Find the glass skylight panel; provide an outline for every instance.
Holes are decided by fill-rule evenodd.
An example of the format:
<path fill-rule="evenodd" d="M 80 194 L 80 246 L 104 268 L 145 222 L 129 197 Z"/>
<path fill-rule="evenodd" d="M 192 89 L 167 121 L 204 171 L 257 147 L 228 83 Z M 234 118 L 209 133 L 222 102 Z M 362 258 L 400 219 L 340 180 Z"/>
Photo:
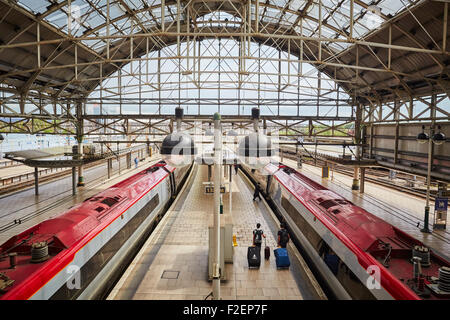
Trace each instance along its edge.
<path fill-rule="evenodd" d="M 30 10 L 34 13 L 38 13 L 41 14 L 47 11 L 47 6 L 50 5 L 50 2 L 46 1 L 26 0 L 21 0 L 17 2 L 23 7 L 28 10 Z"/>
<path fill-rule="evenodd" d="M 268 22 L 269 22 L 273 23 L 278 22 L 279 17 L 280 13 L 280 11 L 272 8 L 267 8 L 267 9 L 263 18 L 263 21 Z"/>
<path fill-rule="evenodd" d="M 382 13 L 386 15 L 389 14 L 394 15 L 399 12 L 403 10 L 405 7 L 405 5 L 409 6 L 411 2 L 407 0 L 382 0 L 377 6 L 381 9 Z M 411 1 L 412 2 L 418 2 L 416 1 Z"/>
<path fill-rule="evenodd" d="M 332 49 L 336 52 L 339 52 L 346 49 L 347 48 L 351 45 L 350 43 L 342 42 L 329 42 L 328 44 L 327 42 L 327 47 Z"/>
<path fill-rule="evenodd" d="M 364 28 L 364 24 L 356 23 L 355 23 L 353 27 L 354 38 L 355 37 L 363 37 L 370 30 L 365 27 Z"/>
<path fill-rule="evenodd" d="M 161 4 L 161 1 L 159 0 L 144 0 L 142 1 L 146 2 L 149 7 L 153 7 L 157 6 Z"/>
<path fill-rule="evenodd" d="M 138 20 L 144 23 L 148 23 L 150 21 L 148 20 L 153 20 L 152 15 L 151 17 L 150 12 L 146 11 L 144 12 L 136 13 L 136 16 Z"/>
<path fill-rule="evenodd" d="M 315 31 L 318 27 L 318 23 L 313 21 L 309 19 L 303 19 L 303 31 L 305 35 L 310 36 L 318 36 L 314 34 Z"/>
<path fill-rule="evenodd" d="M 176 18 L 177 12 L 177 6 L 175 5 L 168 5 L 170 6 L 166 6 L 166 16 L 171 14 L 170 13 L 174 14 L 173 15 L 175 19 Z"/>
<path fill-rule="evenodd" d="M 145 28 L 152 30 L 157 23 L 161 24 L 161 0 L 122 0 L 126 5 L 122 5 L 118 0 L 110 0 L 110 35 L 125 34 L 131 32 L 143 32 L 135 20 L 127 15 L 127 5 L 132 10 L 141 11 L 135 15 Z M 394 16 L 418 0 L 382 0 L 377 4 L 371 0 L 354 1 L 354 24 L 353 35 L 358 38 L 363 37 L 372 31 L 380 27 L 385 21 L 377 11 L 384 15 L 390 14 Z M 269 0 L 266 8 L 267 1 L 260 0 L 260 18 L 263 23 L 279 24 L 282 29 L 289 29 L 293 27 L 295 32 L 300 33 L 300 25 L 292 26 L 300 17 L 291 11 L 283 12 L 283 8 L 299 12 L 308 4 L 310 0 Z M 72 0 L 72 16 L 75 16 L 75 20 L 72 24 L 72 35 L 81 36 L 89 29 L 94 29 L 106 24 L 107 6 L 107 0 L 92 0 L 92 5 L 85 0 Z M 322 19 L 327 18 L 326 24 L 339 30 L 348 29 L 350 22 L 350 0 L 322 0 Z M 319 19 L 319 0 L 313 0 L 301 22 L 303 26 L 303 35 L 317 37 L 318 23 L 312 20 Z M 16 0 L 19 4 L 34 14 L 45 14 L 51 4 L 60 3 L 64 0 Z M 68 8 L 67 4 L 44 18 L 48 22 L 64 32 L 68 33 Z M 104 50 L 105 41 L 93 39 L 97 36 L 106 36 L 106 26 L 101 29 L 91 34 L 92 40 L 82 41 L 87 45 L 96 50 Z M 205 15 L 213 20 L 223 20 L 228 19 L 227 26 L 231 28 L 239 27 L 239 19 L 225 12 L 217 13 L 213 16 Z M 176 2 L 166 2 L 165 17 L 167 24 L 177 18 L 177 7 Z M 322 36 L 332 38 L 339 34 L 335 31 L 322 24 Z M 340 50 L 352 44 L 344 43 L 322 43 L 335 50 Z M 204 25 L 208 23 L 208 19 L 198 17 L 199 22 Z M 255 17 L 255 6 L 252 2 L 252 19 Z M 370 8 L 365 8 L 357 3 L 364 4 Z M 184 8 L 181 20 L 185 14 Z M 113 21 L 121 17 L 119 21 Z"/>
<path fill-rule="evenodd" d="M 307 2 L 307 0 L 292 0 L 289 5 L 289 7 L 291 10 L 298 11 L 301 9 L 303 9 Z"/>
<path fill-rule="evenodd" d="M 336 34 L 335 31 L 331 30 L 331 29 L 326 27 L 322 27 L 321 33 L 322 37 L 331 38 L 333 38 L 335 35 Z"/>
<path fill-rule="evenodd" d="M 106 22 L 105 18 L 99 14 L 95 11 L 90 14 L 88 19 L 86 19 L 85 24 L 89 26 L 89 27 L 93 29 L 99 26 L 100 25 L 105 24 Z"/>
<path fill-rule="evenodd" d="M 288 1 L 286 0 L 270 0 L 270 3 L 278 7 L 283 8 L 285 7 Z"/>
<path fill-rule="evenodd" d="M 143 6 L 143 2 L 146 0 L 124 0 L 123 2 L 127 4 L 130 9 L 135 10 L 141 9 Z"/>
<path fill-rule="evenodd" d="M 114 3 L 115 4 L 111 3 L 110 6 L 110 20 L 112 20 L 116 19 L 116 18 L 124 15 L 125 13 L 123 9 L 118 6 L 118 4 Z M 104 10 L 106 16 L 107 13 L 107 8 L 105 6 Z"/>
<path fill-rule="evenodd" d="M 341 30 L 345 28 L 349 23 L 349 21 L 348 17 L 345 16 L 338 12 L 334 12 L 334 14 L 327 20 L 327 24 L 328 24 Z"/>
<path fill-rule="evenodd" d="M 62 10 L 60 10 L 53 12 L 53 13 L 46 17 L 47 22 L 51 23 L 59 29 L 60 29 L 66 25 L 67 23 L 67 15 L 66 13 L 61 11 Z"/>
<path fill-rule="evenodd" d="M 290 13 L 291 12 L 286 12 L 284 18 L 284 19 L 292 25 L 293 24 L 294 24 L 298 17 L 298 15 Z"/>
<path fill-rule="evenodd" d="M 316 18 L 314 19 L 319 19 L 319 5 L 315 3 L 314 5 L 311 5 L 308 11 L 308 15 L 311 17 Z M 325 11 L 323 7 L 322 10 L 322 17 L 324 17 Z"/>
<path fill-rule="evenodd" d="M 101 40 L 82 40 L 83 43 L 89 47 L 97 51 L 100 51 L 105 46 L 105 42 Z"/>

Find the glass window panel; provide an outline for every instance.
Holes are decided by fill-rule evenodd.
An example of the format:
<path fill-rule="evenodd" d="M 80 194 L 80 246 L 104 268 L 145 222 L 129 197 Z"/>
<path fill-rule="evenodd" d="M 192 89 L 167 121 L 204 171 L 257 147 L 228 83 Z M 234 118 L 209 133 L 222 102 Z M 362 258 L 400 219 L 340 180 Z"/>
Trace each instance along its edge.
<path fill-rule="evenodd" d="M 307 0 L 292 0 L 290 3 L 289 8 L 292 10 L 298 11 L 304 7 L 307 2 Z"/>

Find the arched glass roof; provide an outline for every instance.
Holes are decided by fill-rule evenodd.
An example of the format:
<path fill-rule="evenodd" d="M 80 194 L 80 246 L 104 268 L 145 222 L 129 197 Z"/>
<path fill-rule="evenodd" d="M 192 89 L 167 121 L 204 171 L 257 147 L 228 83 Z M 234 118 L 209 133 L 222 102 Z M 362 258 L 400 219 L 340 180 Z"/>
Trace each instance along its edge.
<path fill-rule="evenodd" d="M 197 44 L 202 56 L 200 61 L 185 56 L 188 44 L 182 43 L 180 47 L 182 58 L 177 58 L 177 44 L 163 48 L 160 52 L 152 52 L 142 57 L 140 61 L 129 63 L 108 77 L 91 93 L 86 111 L 89 114 L 98 114 L 100 110 L 104 114 L 120 114 L 119 107 L 126 114 L 141 112 L 147 114 L 173 114 L 178 101 L 184 104 L 186 114 L 212 114 L 218 111 L 225 115 L 248 114 L 255 103 L 260 107 L 262 115 L 294 116 L 300 114 L 304 116 L 314 116 L 318 112 L 324 116 L 338 115 L 338 109 L 341 116 L 350 116 L 352 112 L 350 97 L 335 81 L 324 74 L 319 75 L 314 65 L 288 59 L 287 53 L 266 45 L 262 45 L 252 42 L 250 47 L 251 55 L 257 59 L 250 61 L 245 76 L 240 76 L 238 63 L 239 47 L 238 41 L 231 39 L 204 39 Z M 149 104 L 142 108 L 138 108 L 142 101 L 158 101 L 159 103 Z M 202 98 L 202 104 L 196 104 Z"/>
<path fill-rule="evenodd" d="M 192 63 L 196 60 L 202 68 L 208 59 L 208 52 L 195 50 L 206 39 L 221 40 L 223 45 L 216 56 L 228 55 L 226 43 L 238 43 L 238 51 L 225 59 L 220 72 L 222 86 L 227 87 L 223 81 L 235 73 L 241 78 L 238 82 L 259 83 L 259 90 L 264 93 L 264 80 L 271 73 L 279 76 L 277 92 L 295 89 L 291 78 L 310 76 L 291 67 L 287 72 L 282 70 L 284 61 L 313 65 L 323 76 L 314 71 L 316 78 L 331 78 L 359 103 L 366 104 L 445 91 L 446 69 L 448 63 L 447 36 L 443 14 L 445 7 L 444 2 L 411 0 L 228 0 L 224 1 L 200 0 L 18 0 L 14 2 L 3 2 L 1 8 L 5 13 L 1 25 L 5 32 L 0 38 L 0 82 L 8 86 L 8 90 L 19 95 L 31 93 L 36 96 L 45 93 L 48 97 L 79 99 L 88 97 L 99 84 L 127 64 L 148 61 L 151 54 L 174 50 L 175 54 L 161 56 L 168 66 L 178 57 L 186 62 L 187 66 L 177 65 L 180 86 L 195 71 Z M 278 57 L 263 56 L 264 62 L 283 61 L 271 71 L 266 74 L 251 70 L 260 60 L 255 51 L 257 45 L 274 48 L 279 53 Z M 216 81 L 210 74 L 211 83 L 197 79 L 206 89 Z M 206 67 L 202 77 L 211 72 Z M 164 78 L 164 69 L 159 73 Z M 286 73 L 290 80 L 285 82 Z"/>
<path fill-rule="evenodd" d="M 18 0 L 19 4 L 35 14 L 42 15 L 44 20 L 50 23 L 60 30 L 68 34 L 69 26 L 72 35 L 77 37 L 88 36 L 93 39 L 81 40 L 85 44 L 98 52 L 104 50 L 106 43 L 106 39 L 96 39 L 96 37 L 111 35 L 129 34 L 155 30 L 161 27 L 163 16 L 165 24 L 169 25 L 177 20 L 178 1 L 166 1 L 162 11 L 161 1 L 129 0 Z M 270 0 L 258 2 L 260 24 L 276 24 L 280 28 L 309 37 L 315 37 L 319 32 L 319 20 L 322 20 L 320 32 L 323 37 L 338 39 L 345 39 L 351 24 L 351 7 L 353 3 L 353 37 L 362 38 L 373 30 L 378 28 L 387 20 L 419 0 L 278 0 Z M 191 26 L 196 27 L 215 26 L 226 23 L 228 27 L 241 26 L 242 20 L 235 12 L 231 14 L 226 13 L 229 7 L 240 10 L 235 1 L 180 1 L 179 5 L 182 12 L 181 21 L 187 19 L 183 7 L 188 3 L 196 2 L 209 9 L 201 14 L 190 17 Z M 348 47 L 351 43 L 345 42 L 327 42 L 327 46 L 334 51 L 340 51 Z M 256 20 L 256 0 L 250 3 L 252 21 Z M 223 3 L 215 6 L 215 3 Z M 72 19 L 68 19 L 69 13 Z"/>

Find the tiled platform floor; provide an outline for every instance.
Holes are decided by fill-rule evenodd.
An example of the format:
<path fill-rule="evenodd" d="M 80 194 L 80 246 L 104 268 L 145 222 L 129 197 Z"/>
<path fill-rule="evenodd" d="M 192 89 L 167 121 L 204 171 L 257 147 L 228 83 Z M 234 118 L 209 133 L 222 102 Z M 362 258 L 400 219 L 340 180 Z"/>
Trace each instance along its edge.
<path fill-rule="evenodd" d="M 213 222 L 213 196 L 204 194 L 202 182 L 207 180 L 207 166 L 199 166 L 191 181 L 192 185 L 187 185 L 185 195 L 178 202 L 173 210 L 168 212 L 111 293 L 108 299 L 204 299 L 212 290 L 212 284 L 208 280 L 208 228 Z M 262 260 L 260 270 L 249 270 L 247 266 L 247 248 L 252 242 L 252 231 L 258 221 L 267 234 L 267 244 L 274 248 L 276 243 L 268 224 L 259 210 L 259 204 L 252 201 L 251 191 L 243 185 L 242 177 L 233 175 L 232 197 L 233 207 L 231 219 L 234 226 L 233 233 L 237 235 L 238 246 L 234 248 L 234 264 L 226 264 L 227 280 L 221 282 L 221 295 L 223 299 L 303 299 L 295 279 L 294 270 L 276 270 L 273 250 L 269 261 Z M 228 194 L 223 199 L 225 213 L 228 213 Z M 164 270 L 168 276 L 178 277 L 175 279 L 164 279 Z"/>

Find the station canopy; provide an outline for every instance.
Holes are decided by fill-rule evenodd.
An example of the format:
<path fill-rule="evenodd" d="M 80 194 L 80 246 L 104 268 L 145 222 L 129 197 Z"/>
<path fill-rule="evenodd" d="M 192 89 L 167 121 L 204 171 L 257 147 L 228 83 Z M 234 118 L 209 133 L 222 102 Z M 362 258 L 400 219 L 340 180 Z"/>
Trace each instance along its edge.
<path fill-rule="evenodd" d="M 319 1 L 303 0 L 270 0 L 259 2 L 259 20 L 263 23 L 274 23 L 308 37 L 313 37 L 317 35 L 319 26 Z M 109 35 L 115 35 L 137 33 L 159 28 L 162 23 L 161 1 L 133 0 L 110 0 L 109 15 L 111 23 L 109 27 Z M 360 0 L 353 3 L 353 29 L 356 37 L 361 38 L 409 6 L 419 1 L 415 0 Z M 76 17 L 76 25 L 71 27 L 72 35 L 78 38 L 87 34 L 95 36 L 107 36 L 107 0 L 75 0 L 70 3 L 72 12 Z M 326 16 L 326 20 L 322 22 L 321 31 L 324 36 L 337 39 L 345 39 L 343 33 L 348 32 L 350 25 L 350 1 L 336 0 L 322 0 L 322 15 Z M 69 2 L 62 0 L 17 0 L 18 4 L 40 17 L 68 35 L 68 24 Z M 207 23 L 210 19 L 219 18 L 219 14 L 214 15 L 211 11 L 217 10 L 222 11 L 222 19 L 228 19 L 229 25 L 239 26 L 240 17 L 233 16 L 229 17 L 223 13 L 236 11 L 238 1 L 205 1 L 180 1 L 182 6 L 189 2 L 193 2 L 205 8 L 203 17 L 198 17 L 201 23 Z M 169 24 L 177 20 L 177 1 L 165 1 L 165 8 L 164 23 Z M 100 53 L 104 50 L 107 42 L 105 38 L 98 40 L 81 40 L 85 45 Z M 348 47 L 348 43 L 325 42 L 325 45 L 336 51 L 340 51 Z M 255 1 L 251 1 L 251 19 L 255 21 Z M 137 26 L 132 22 L 135 16 L 138 20 Z M 304 18 L 304 23 L 301 28 L 298 22 Z"/>
<path fill-rule="evenodd" d="M 200 41 L 207 38 L 232 38 L 240 42 L 245 41 L 267 45 L 301 58 L 303 62 L 310 63 L 330 78 L 337 80 L 346 92 L 360 98 L 362 103 L 372 100 L 385 101 L 400 96 L 424 95 L 439 92 L 448 92 L 448 52 L 442 46 L 446 30 L 443 26 L 444 16 L 444 1 L 381 0 L 282 0 L 252 1 L 169 0 L 165 1 L 127 0 L 0 0 L 0 28 L 5 31 L 0 36 L 0 83 L 21 93 L 27 92 L 46 93 L 54 97 L 88 97 L 101 81 L 128 63 L 130 57 L 140 58 L 150 51 L 187 41 Z M 36 65 L 36 55 L 40 61 L 40 66 Z M 150 39 L 150 45 L 142 39 Z"/>

